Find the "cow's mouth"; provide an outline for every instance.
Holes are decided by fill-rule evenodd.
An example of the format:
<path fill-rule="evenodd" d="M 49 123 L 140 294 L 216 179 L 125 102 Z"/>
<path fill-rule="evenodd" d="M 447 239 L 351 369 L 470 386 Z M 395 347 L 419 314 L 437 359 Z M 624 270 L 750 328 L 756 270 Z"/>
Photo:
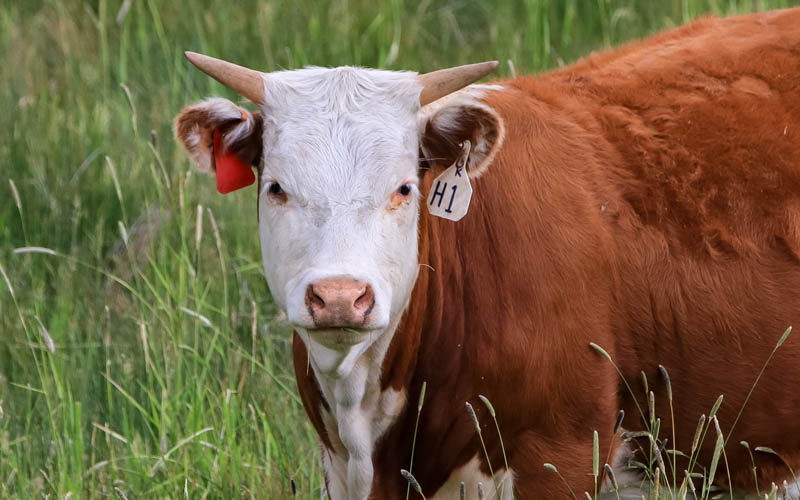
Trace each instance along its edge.
<path fill-rule="evenodd" d="M 333 348 L 357 345 L 367 340 L 370 334 L 374 334 L 374 330 L 368 329 L 357 329 L 349 327 L 327 327 L 325 328 L 310 328 L 306 329 L 310 338 L 314 341 L 327 347 Z"/>

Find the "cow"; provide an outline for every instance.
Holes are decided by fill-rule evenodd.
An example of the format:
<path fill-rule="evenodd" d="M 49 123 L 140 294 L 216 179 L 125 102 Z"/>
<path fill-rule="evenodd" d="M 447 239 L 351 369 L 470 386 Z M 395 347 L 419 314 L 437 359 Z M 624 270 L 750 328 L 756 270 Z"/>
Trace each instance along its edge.
<path fill-rule="evenodd" d="M 320 441 L 327 489 L 332 499 L 404 499 L 408 485 L 399 470 L 413 466 L 412 473 L 427 498 L 456 498 L 462 481 L 473 499 L 480 481 L 487 496 L 500 483 L 502 498 L 570 498 L 565 482 L 577 493 L 593 490 L 593 431 L 597 431 L 600 457 L 616 457 L 624 447 L 614 431 L 618 410 L 625 410 L 627 430 L 643 428 L 637 407 L 649 407 L 641 375 L 647 378 L 669 447 L 689 453 L 698 420 L 724 394 L 716 418 L 726 438 L 727 467 L 718 467 L 718 483 L 749 491 L 788 479 L 800 463 L 800 342 L 790 336 L 775 354 L 737 419 L 749 390 L 785 328 L 800 319 L 800 8 L 726 18 L 706 18 L 544 74 L 473 84 L 497 67 L 492 61 L 420 74 L 349 67 L 305 69 L 264 73 L 199 54 L 185 54 L 195 66 L 257 105 L 255 112 L 217 97 L 186 107 L 176 118 L 175 135 L 201 169 L 216 173 L 221 192 L 258 181 L 258 224 L 265 275 L 274 300 L 294 327 L 293 356 L 299 394 Z M 714 427 L 699 446 L 700 463 L 709 464 L 715 446 Z M 755 454 L 755 477 L 748 451 L 740 442 L 769 447 L 782 456 Z M 482 432 L 479 436 L 466 404 L 470 402 Z M 554 464 L 564 481 L 543 463 Z M 678 458 L 679 480 L 686 465 Z"/>

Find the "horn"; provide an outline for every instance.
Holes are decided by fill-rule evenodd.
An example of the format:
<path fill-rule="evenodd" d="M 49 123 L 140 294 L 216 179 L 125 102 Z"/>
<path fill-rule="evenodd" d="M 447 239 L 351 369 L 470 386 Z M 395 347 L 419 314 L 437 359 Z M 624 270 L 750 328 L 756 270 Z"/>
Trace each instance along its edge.
<path fill-rule="evenodd" d="M 201 54 L 187 51 L 183 54 L 195 66 L 202 71 L 227 87 L 253 102 L 259 104 L 264 104 L 264 88 L 263 73 L 228 62 Z"/>
<path fill-rule="evenodd" d="M 424 106 L 432 102 L 456 91 L 484 77 L 493 71 L 498 67 L 498 61 L 489 61 L 487 62 L 477 63 L 439 70 L 417 76 L 418 81 L 423 87 L 420 96 L 420 105 Z"/>

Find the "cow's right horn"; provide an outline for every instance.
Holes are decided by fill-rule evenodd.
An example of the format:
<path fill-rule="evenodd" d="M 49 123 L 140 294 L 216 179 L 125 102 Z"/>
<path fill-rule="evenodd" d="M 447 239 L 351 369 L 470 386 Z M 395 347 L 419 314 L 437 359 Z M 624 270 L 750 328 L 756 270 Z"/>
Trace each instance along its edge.
<path fill-rule="evenodd" d="M 187 51 L 183 54 L 192 64 L 205 73 L 244 97 L 257 104 L 264 104 L 264 86 L 263 73 L 228 62 L 201 54 Z"/>
<path fill-rule="evenodd" d="M 423 87 L 420 96 L 420 105 L 424 106 L 438 99 L 454 92 L 484 77 L 493 71 L 498 67 L 498 61 L 486 61 L 488 62 L 477 63 L 439 70 L 417 76 L 419 82 Z"/>

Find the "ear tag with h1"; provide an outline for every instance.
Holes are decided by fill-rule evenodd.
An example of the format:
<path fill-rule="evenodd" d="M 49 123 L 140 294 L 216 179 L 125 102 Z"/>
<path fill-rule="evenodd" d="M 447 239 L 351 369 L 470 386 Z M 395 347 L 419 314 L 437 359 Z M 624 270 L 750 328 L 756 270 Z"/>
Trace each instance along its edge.
<path fill-rule="evenodd" d="M 224 151 L 224 147 L 219 129 L 213 131 L 213 148 L 217 186 L 218 192 L 225 194 L 249 186 L 255 182 L 255 176 L 251 167 L 244 162 L 241 158 L 234 153 Z"/>
<path fill-rule="evenodd" d="M 454 163 L 433 181 L 427 201 L 428 210 L 433 215 L 453 221 L 457 221 L 464 217 L 467 213 L 473 192 L 467 171 L 467 167 L 471 146 L 470 141 L 466 140 L 460 145 L 461 150 Z"/>

